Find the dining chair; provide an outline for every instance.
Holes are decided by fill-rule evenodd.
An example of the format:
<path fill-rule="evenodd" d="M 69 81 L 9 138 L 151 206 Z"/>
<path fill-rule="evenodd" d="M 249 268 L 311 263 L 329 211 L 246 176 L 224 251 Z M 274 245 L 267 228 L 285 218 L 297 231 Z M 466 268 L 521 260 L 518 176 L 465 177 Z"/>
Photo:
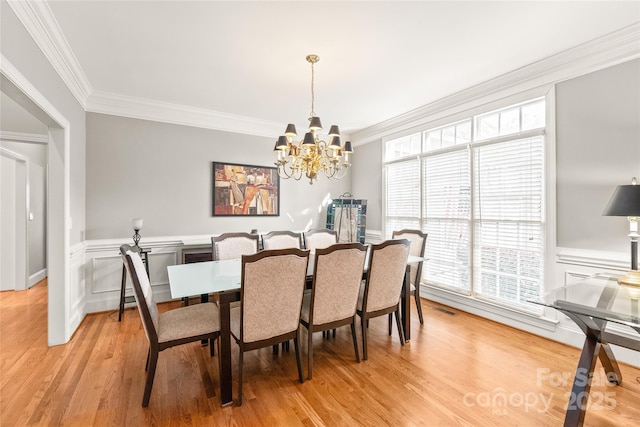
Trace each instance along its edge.
<path fill-rule="evenodd" d="M 336 230 L 322 229 L 318 229 L 314 230 L 310 230 L 303 233 L 305 248 L 313 252 L 320 248 L 325 248 L 330 246 L 339 242 L 338 234 Z M 323 337 L 329 337 L 329 331 L 323 332 Z M 333 328 L 333 338 L 336 334 L 336 330 Z"/>
<path fill-rule="evenodd" d="M 422 257 L 424 256 L 427 238 L 427 234 L 419 230 L 404 229 L 397 231 L 393 231 L 392 236 L 393 239 L 406 239 L 410 241 L 410 248 L 409 255 L 413 256 Z M 414 297 L 420 324 L 423 324 L 423 316 L 420 297 L 420 284 L 422 275 L 422 271 L 423 261 L 410 264 L 410 292 Z"/>
<path fill-rule="evenodd" d="M 244 255 L 254 254 L 258 252 L 259 248 L 259 236 L 260 235 L 242 232 L 237 232 L 233 233 L 225 233 L 211 238 L 212 242 L 212 258 L 214 261 L 231 259 L 239 259 Z"/>
<path fill-rule="evenodd" d="M 156 369 L 159 353 L 168 348 L 187 343 L 204 340 L 209 340 L 210 354 L 213 357 L 213 341 L 219 336 L 220 326 L 220 318 L 218 306 L 212 303 L 207 303 L 181 307 L 160 314 L 153 297 L 152 289 L 143 263 L 138 253 L 130 245 L 122 245 L 120 249 L 125 266 L 133 284 L 134 294 L 138 309 L 149 345 L 145 369 L 147 374 L 142 404 L 143 407 L 148 407 Z"/>
<path fill-rule="evenodd" d="M 266 250 L 278 249 L 295 248 L 301 249 L 303 246 L 302 234 L 289 231 L 274 231 L 262 235 L 262 239 L 263 249 Z"/>
<path fill-rule="evenodd" d="M 315 230 L 306 231 L 303 233 L 305 248 L 313 252 L 319 248 L 325 248 L 339 242 L 338 241 L 338 236 L 336 230 L 319 229 Z"/>
<path fill-rule="evenodd" d="M 234 232 L 230 233 L 225 233 L 211 237 L 212 245 L 212 260 L 215 261 L 233 259 L 239 259 L 244 255 L 254 254 L 258 252 L 259 248 L 259 235 L 256 233 Z M 201 297 L 201 302 L 208 302 L 209 295 L 204 294 Z"/>
<path fill-rule="evenodd" d="M 300 329 L 299 324 L 309 256 L 309 251 L 291 248 L 278 250 L 266 250 L 253 255 L 242 256 L 241 289 L 241 303 L 239 307 L 232 308 L 230 314 L 230 326 L 231 334 L 239 347 L 238 392 L 238 406 L 242 405 L 243 357 L 244 352 L 275 345 L 293 339 L 299 379 L 302 384 L 304 381 L 302 371 L 299 347 Z"/>
<path fill-rule="evenodd" d="M 313 351 L 313 332 L 326 331 L 350 324 L 356 360 L 360 362 L 356 333 L 356 310 L 366 255 L 367 247 L 359 243 L 339 243 L 326 248 L 316 249 L 315 256 L 313 280 L 311 289 L 305 292 L 302 305 L 301 324 L 308 330 L 307 363 L 308 379 L 312 379 Z"/>
<path fill-rule="evenodd" d="M 367 349 L 367 343 L 368 323 L 369 319 L 391 313 L 395 314 L 396 321 L 401 345 L 404 346 L 404 335 L 399 315 L 400 297 L 405 278 L 410 242 L 404 238 L 400 240 L 389 240 L 377 245 L 371 245 L 369 264 L 366 281 L 361 285 L 356 313 L 361 317 L 363 348 L 363 359 L 367 360 L 368 356 Z"/>

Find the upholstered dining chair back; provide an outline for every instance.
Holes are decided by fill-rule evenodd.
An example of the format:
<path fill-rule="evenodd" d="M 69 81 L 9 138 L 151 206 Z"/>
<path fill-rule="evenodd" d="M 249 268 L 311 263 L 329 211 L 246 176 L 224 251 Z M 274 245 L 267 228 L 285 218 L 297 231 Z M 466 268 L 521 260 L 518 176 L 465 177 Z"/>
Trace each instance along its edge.
<path fill-rule="evenodd" d="M 150 343 L 158 341 L 158 332 L 159 318 L 157 306 L 154 300 L 150 283 L 144 264 L 135 247 L 127 245 L 122 245 L 120 249 L 124 264 L 128 273 L 132 280 L 135 300 L 141 317 L 146 336 Z"/>
<path fill-rule="evenodd" d="M 427 234 L 419 230 L 414 230 L 404 229 L 397 231 L 393 231 L 392 236 L 393 239 L 404 239 L 409 240 L 410 246 L 409 255 L 423 258 L 425 250 L 427 238 Z M 419 285 L 421 279 L 422 269 L 422 262 L 410 264 L 410 280 L 412 285 L 415 286 Z"/>
<path fill-rule="evenodd" d="M 280 250 L 263 251 L 256 254 L 242 257 L 241 302 L 241 340 L 245 343 L 256 342 L 287 334 L 298 329 L 303 295 L 305 284 L 309 252 L 296 249 L 284 249 Z"/>
<path fill-rule="evenodd" d="M 377 245 L 372 245 L 371 248 L 369 268 L 363 297 L 362 308 L 367 312 L 373 312 L 388 308 L 397 305 L 399 301 L 404 279 L 409 251 L 410 242 L 404 238 L 400 240 L 389 240 Z"/>
<path fill-rule="evenodd" d="M 336 230 L 321 229 L 317 230 L 311 230 L 303 233 L 304 237 L 305 248 L 313 252 L 319 248 L 325 248 L 337 243 L 338 243 L 338 236 Z"/>
<path fill-rule="evenodd" d="M 238 393 L 238 406 L 242 405 L 243 361 L 245 352 L 264 347 L 276 345 L 293 339 L 299 380 L 304 383 L 302 371 L 299 343 L 300 333 L 299 322 L 310 252 L 294 248 L 275 250 L 264 250 L 256 254 L 242 256 L 241 288 L 241 306 L 232 308 L 230 314 L 230 326 L 231 334 L 239 346 Z"/>
<path fill-rule="evenodd" d="M 308 331 L 307 355 L 308 359 L 308 378 L 312 379 L 313 361 L 313 332 L 333 330 L 335 334 L 335 329 L 350 323 L 356 361 L 360 362 L 356 333 L 356 310 L 367 251 L 367 247 L 359 243 L 339 243 L 325 248 L 318 248 L 315 253 L 313 281 L 311 291 L 305 292 L 300 322 Z"/>
<path fill-rule="evenodd" d="M 302 237 L 301 233 L 297 233 L 290 231 L 274 231 L 262 235 L 263 250 L 294 248 L 302 249 Z"/>
<path fill-rule="evenodd" d="M 311 320 L 313 324 L 320 325 L 344 319 L 351 318 L 355 315 L 357 302 L 364 269 L 367 247 L 358 243 L 341 243 L 325 248 L 317 249 L 315 255 L 314 272 L 310 303 L 309 318 L 304 318 L 308 310 L 303 310 L 303 320 L 307 321 Z"/>
<path fill-rule="evenodd" d="M 224 233 L 218 236 L 212 237 L 212 258 L 214 261 L 231 259 L 239 259 L 244 255 L 254 254 L 258 252 L 259 235 L 239 232 L 237 233 Z"/>
<path fill-rule="evenodd" d="M 395 239 L 406 239 L 410 241 L 410 251 L 408 255 L 420 257 L 424 257 L 425 250 L 427 239 L 427 234 L 419 230 L 404 229 L 392 232 L 392 237 Z M 420 290 L 420 286 L 422 275 L 423 261 L 410 264 L 410 272 L 409 276 L 410 280 L 410 291 L 414 298 L 419 318 L 420 324 L 424 323 L 423 315 L 421 305 Z M 389 330 L 391 330 L 391 315 L 389 321 Z"/>

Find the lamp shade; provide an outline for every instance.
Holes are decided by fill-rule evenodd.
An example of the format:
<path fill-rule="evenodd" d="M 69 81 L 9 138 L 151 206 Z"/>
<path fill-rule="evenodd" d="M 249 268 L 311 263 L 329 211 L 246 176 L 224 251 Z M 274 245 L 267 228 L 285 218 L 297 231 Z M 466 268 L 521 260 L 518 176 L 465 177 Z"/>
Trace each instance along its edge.
<path fill-rule="evenodd" d="M 288 124 L 285 131 L 285 135 L 292 138 L 298 135 L 294 124 Z"/>
<path fill-rule="evenodd" d="M 340 150 L 341 148 L 341 141 L 339 136 L 334 136 L 329 146 L 330 149 L 336 150 Z"/>
<path fill-rule="evenodd" d="M 313 135 L 311 132 L 307 132 L 309 133 L 306 133 L 303 141 L 303 145 L 306 146 L 314 146 L 315 144 L 315 140 Z"/>
<path fill-rule="evenodd" d="M 280 136 L 277 141 L 275 146 L 274 150 L 286 150 L 287 146 L 287 137 L 285 136 Z"/>
<path fill-rule="evenodd" d="M 134 230 L 141 230 L 143 226 L 143 218 L 133 218 L 132 220 L 131 218 L 132 225 Z"/>
<path fill-rule="evenodd" d="M 330 128 L 328 135 L 330 137 L 339 137 L 340 135 L 339 127 L 336 125 L 332 125 Z"/>
<path fill-rule="evenodd" d="M 346 153 L 352 153 L 353 151 L 352 143 L 350 141 L 346 141 L 345 143 L 342 151 Z"/>
<path fill-rule="evenodd" d="M 322 128 L 321 121 L 320 123 L 320 118 L 316 116 L 314 116 L 309 118 L 310 122 L 309 129 L 312 130 L 321 130 Z"/>
<path fill-rule="evenodd" d="M 619 185 L 615 190 L 606 208 L 603 213 L 604 216 L 640 217 L 640 185 Z"/>

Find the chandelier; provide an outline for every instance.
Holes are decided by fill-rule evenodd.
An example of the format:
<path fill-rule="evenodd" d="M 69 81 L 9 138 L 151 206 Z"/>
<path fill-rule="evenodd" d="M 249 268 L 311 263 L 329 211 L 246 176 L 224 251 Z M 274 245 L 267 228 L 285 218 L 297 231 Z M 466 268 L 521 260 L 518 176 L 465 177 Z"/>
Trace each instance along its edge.
<path fill-rule="evenodd" d="M 318 133 L 322 128 L 321 122 L 314 110 L 314 64 L 320 60 L 317 55 L 310 54 L 305 58 L 311 65 L 311 108 L 309 130 L 301 141 L 295 142 L 294 138 L 298 136 L 294 124 L 288 124 L 284 135 L 278 138 L 274 150 L 277 154 L 277 159 L 275 163 L 279 176 L 286 179 L 291 178 L 299 181 L 304 174 L 309 180 L 312 185 L 318 174 L 322 173 L 329 178 L 343 178 L 346 174 L 346 169 L 350 166 L 349 155 L 353 152 L 352 143 L 348 141 L 341 145 L 339 126 L 331 125 L 328 134 L 329 143 L 319 137 Z"/>

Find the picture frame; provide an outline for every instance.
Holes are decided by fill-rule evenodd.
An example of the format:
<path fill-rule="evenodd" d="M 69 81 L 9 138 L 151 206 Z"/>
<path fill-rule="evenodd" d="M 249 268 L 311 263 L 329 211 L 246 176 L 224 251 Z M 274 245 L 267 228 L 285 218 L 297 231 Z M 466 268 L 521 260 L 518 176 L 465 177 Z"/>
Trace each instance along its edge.
<path fill-rule="evenodd" d="M 279 216 L 280 208 L 280 180 L 275 167 L 253 165 L 233 163 L 212 162 L 212 216 Z"/>

